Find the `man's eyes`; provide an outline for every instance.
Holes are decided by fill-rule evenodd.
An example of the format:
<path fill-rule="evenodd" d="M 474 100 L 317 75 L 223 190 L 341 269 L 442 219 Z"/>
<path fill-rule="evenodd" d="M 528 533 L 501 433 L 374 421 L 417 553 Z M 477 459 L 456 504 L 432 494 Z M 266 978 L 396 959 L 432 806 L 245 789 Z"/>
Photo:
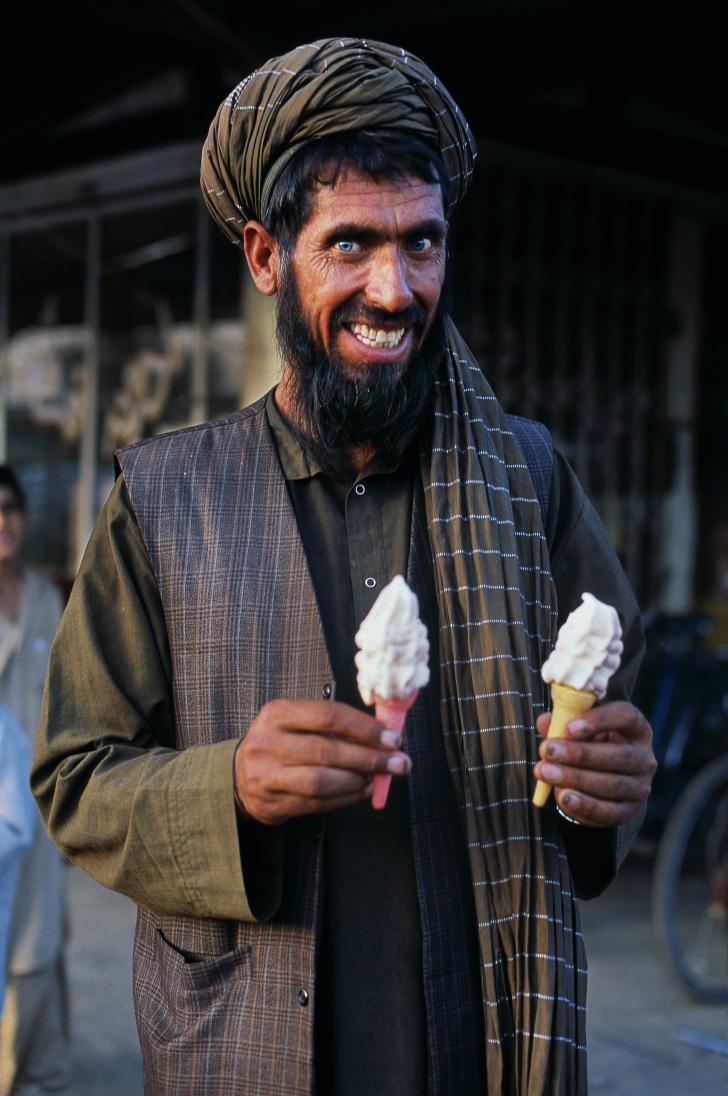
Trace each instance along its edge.
<path fill-rule="evenodd" d="M 432 237 L 426 236 L 414 237 L 407 242 L 407 246 L 409 250 L 419 254 L 427 253 L 433 249 L 434 243 Z M 356 253 L 362 249 L 362 242 L 351 238 L 342 238 L 334 241 L 334 249 L 343 254 L 352 254 Z"/>

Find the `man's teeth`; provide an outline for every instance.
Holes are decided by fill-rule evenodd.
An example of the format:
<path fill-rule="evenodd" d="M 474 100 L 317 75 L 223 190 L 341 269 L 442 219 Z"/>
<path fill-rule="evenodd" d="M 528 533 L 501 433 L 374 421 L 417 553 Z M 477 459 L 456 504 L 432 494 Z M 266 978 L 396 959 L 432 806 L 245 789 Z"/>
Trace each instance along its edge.
<path fill-rule="evenodd" d="M 388 330 L 371 328 L 367 325 L 362 323 L 357 323 L 352 325 L 351 329 L 358 339 L 367 346 L 372 347 L 394 348 L 398 345 L 404 334 L 405 329 L 401 328 L 393 330 Z"/>

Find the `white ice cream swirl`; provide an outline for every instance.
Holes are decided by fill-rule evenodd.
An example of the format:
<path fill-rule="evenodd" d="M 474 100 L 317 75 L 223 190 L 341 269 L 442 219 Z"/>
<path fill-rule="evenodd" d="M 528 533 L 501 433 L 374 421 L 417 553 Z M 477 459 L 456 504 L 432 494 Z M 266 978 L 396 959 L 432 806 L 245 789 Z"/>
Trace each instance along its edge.
<path fill-rule="evenodd" d="M 426 626 L 419 619 L 417 597 L 401 575 L 397 575 L 382 591 L 356 633 L 355 642 L 360 649 L 355 656 L 359 691 L 365 704 L 370 705 L 375 702 L 375 695 L 384 699 L 401 699 L 428 683 L 430 674 L 428 667 L 429 645 Z"/>
<path fill-rule="evenodd" d="M 582 604 L 570 614 L 560 629 L 554 649 L 540 671 L 545 682 L 556 682 L 577 689 L 592 692 L 600 699 L 605 695 L 609 679 L 619 666 L 623 649 L 621 628 L 617 612 L 614 608 L 600 601 L 590 593 L 583 593 Z"/>

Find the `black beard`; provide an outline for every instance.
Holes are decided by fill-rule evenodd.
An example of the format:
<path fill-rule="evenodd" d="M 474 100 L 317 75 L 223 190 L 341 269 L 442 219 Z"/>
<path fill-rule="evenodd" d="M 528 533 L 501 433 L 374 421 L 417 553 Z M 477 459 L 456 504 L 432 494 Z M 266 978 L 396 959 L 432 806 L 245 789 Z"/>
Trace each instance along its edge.
<path fill-rule="evenodd" d="M 433 396 L 434 381 L 443 357 L 447 311 L 442 295 L 423 347 L 410 355 L 406 362 L 398 366 L 369 365 L 353 380 L 347 374 L 347 365 L 336 356 L 329 358 L 317 344 L 302 309 L 296 281 L 290 263 L 285 263 L 278 286 L 276 333 L 283 360 L 294 374 L 295 384 L 291 387 L 292 409 L 291 428 L 301 444 L 312 454 L 323 471 L 332 478 L 348 482 L 355 478 L 353 450 L 367 444 L 385 462 L 397 465 L 419 428 Z M 418 304 L 396 314 L 365 306 L 346 304 L 337 309 L 330 320 L 332 333 L 347 322 L 362 321 L 372 327 L 411 326 L 421 331 L 428 317 Z"/>

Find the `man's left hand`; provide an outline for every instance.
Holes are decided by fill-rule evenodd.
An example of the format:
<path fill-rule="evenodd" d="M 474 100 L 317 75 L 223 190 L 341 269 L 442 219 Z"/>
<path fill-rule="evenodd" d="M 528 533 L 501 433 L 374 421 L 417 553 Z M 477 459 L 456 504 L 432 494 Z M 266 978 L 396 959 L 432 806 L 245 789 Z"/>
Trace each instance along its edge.
<path fill-rule="evenodd" d="M 652 750 L 652 729 L 642 713 L 630 703 L 619 701 L 596 706 L 568 724 L 566 738 L 544 739 L 539 748 L 540 761 L 534 768 L 536 777 L 554 786 L 554 795 L 561 810 L 571 818 L 587 826 L 610 827 L 623 824 L 637 812 L 648 796 L 657 763 Z M 536 727 L 545 737 L 550 723 L 551 714 L 543 714 L 537 720 Z"/>

